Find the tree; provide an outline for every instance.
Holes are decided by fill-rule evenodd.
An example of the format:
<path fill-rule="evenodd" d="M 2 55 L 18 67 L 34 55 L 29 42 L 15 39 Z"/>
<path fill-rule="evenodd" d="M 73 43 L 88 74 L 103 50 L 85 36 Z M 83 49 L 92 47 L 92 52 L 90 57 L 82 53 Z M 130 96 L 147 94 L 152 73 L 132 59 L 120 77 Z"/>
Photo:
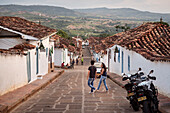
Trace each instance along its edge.
<path fill-rule="evenodd" d="M 125 26 L 124 26 L 119 27 L 122 29 L 122 32 L 125 28 Z"/>
<path fill-rule="evenodd" d="M 127 23 L 126 23 L 124 27 L 125 27 L 124 30 L 125 28 L 125 32 L 130 29 L 130 28 Z"/>
<path fill-rule="evenodd" d="M 64 38 L 69 39 L 70 39 L 70 38 L 66 32 L 62 30 L 59 30 L 56 34 Z"/>
<path fill-rule="evenodd" d="M 121 27 L 118 25 L 116 26 L 115 27 L 117 32 L 119 31 L 117 30 Z"/>

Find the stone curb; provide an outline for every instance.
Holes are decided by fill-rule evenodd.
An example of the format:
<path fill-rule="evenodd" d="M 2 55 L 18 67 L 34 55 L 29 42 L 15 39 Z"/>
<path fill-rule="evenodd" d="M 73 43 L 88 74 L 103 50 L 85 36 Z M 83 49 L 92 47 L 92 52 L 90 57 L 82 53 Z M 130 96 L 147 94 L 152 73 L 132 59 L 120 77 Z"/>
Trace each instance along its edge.
<path fill-rule="evenodd" d="M 114 82 L 118 85 L 124 89 L 125 88 L 123 88 L 124 84 L 117 80 L 109 76 L 111 75 L 108 75 L 108 77 L 108 78 Z M 161 113 L 170 113 L 165 110 L 160 106 L 159 105 L 159 109 Z"/>
<path fill-rule="evenodd" d="M 11 105 L 9 106 L 0 105 L 0 113 L 8 113 L 17 106 L 28 99 L 28 98 L 32 96 L 40 90 L 42 89 L 52 82 L 58 77 L 65 72 L 64 71 L 63 69 L 62 71 L 58 73 L 47 81 L 47 82 L 36 88 L 27 94 L 23 97 L 22 97 Z"/>
<path fill-rule="evenodd" d="M 111 77 L 109 76 L 111 75 L 107 75 L 109 79 L 116 83 L 118 85 L 123 88 L 124 84 L 123 84 Z"/>

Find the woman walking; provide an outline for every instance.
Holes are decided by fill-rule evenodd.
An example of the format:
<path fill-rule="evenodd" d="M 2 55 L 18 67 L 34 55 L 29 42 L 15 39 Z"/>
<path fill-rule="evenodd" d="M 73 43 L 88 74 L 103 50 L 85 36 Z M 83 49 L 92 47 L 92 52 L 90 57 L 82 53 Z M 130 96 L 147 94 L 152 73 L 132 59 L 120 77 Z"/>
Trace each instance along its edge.
<path fill-rule="evenodd" d="M 108 88 L 106 82 L 107 74 L 106 70 L 107 71 L 106 67 L 104 63 L 102 63 L 101 66 L 102 70 L 101 68 L 101 76 L 98 86 L 97 90 L 99 90 L 100 86 L 102 82 L 102 80 L 104 84 L 106 89 L 106 93 L 108 90 Z"/>

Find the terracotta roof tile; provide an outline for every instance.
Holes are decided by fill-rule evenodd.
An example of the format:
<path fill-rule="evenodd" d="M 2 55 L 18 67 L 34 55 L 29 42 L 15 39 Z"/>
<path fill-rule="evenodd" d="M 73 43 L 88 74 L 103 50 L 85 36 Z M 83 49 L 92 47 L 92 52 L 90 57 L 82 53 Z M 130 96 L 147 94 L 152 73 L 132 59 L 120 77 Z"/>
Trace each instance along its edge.
<path fill-rule="evenodd" d="M 127 48 L 127 49 L 131 49 L 134 51 L 135 51 L 143 56 L 149 60 L 154 61 L 162 60 L 163 61 L 170 61 L 170 35 L 169 31 L 170 27 L 168 27 L 164 25 L 156 23 L 146 23 L 134 29 L 130 30 L 129 31 L 116 34 L 114 36 L 108 37 L 116 40 L 112 41 L 112 44 L 117 44 Z M 104 42 L 108 44 L 110 43 L 110 40 L 106 38 Z"/>
<path fill-rule="evenodd" d="M 109 48 L 116 44 L 126 48 L 134 51 L 140 54 L 146 58 L 147 59 L 153 61 L 159 61 L 157 60 L 166 61 L 170 61 L 170 27 L 168 27 L 159 23 L 145 23 L 138 27 L 125 32 L 118 33 L 112 36 L 99 40 L 96 39 L 98 38 L 91 38 L 89 39 L 90 45 L 92 45 L 94 46 L 94 50 L 96 50 L 96 52 Z M 105 48 L 101 46 L 101 45 L 105 45 Z"/>
<path fill-rule="evenodd" d="M 74 51 L 76 50 L 74 46 L 69 45 L 68 47 L 68 51 L 72 52 L 76 52 Z"/>
<path fill-rule="evenodd" d="M 9 54 L 21 54 L 25 55 L 27 54 L 23 52 L 31 49 L 35 49 L 33 48 L 37 47 L 31 44 L 26 43 L 22 43 L 22 44 L 15 45 L 15 46 L 9 49 L 0 49 L 0 53 Z"/>
<path fill-rule="evenodd" d="M 43 26 L 27 20 L 17 17 L 11 17 L 3 16 L 5 17 L 0 17 L 0 26 L 2 26 L 13 30 L 16 31 L 20 32 L 24 34 L 32 36 L 38 38 L 42 38 L 51 34 L 57 31 L 54 29 L 48 28 L 50 27 Z"/>
<path fill-rule="evenodd" d="M 9 49 L 19 49 L 23 51 L 25 50 L 32 49 L 33 49 L 37 46 L 27 43 L 24 43 L 17 45 L 12 48 Z"/>

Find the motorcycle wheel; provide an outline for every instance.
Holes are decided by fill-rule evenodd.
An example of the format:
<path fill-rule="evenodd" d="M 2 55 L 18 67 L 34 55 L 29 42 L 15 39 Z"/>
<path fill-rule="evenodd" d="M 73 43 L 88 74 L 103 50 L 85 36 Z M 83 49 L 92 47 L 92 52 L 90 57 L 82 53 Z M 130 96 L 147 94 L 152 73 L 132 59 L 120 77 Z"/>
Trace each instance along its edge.
<path fill-rule="evenodd" d="M 145 100 L 144 102 L 143 100 L 143 113 L 150 113 L 150 109 L 149 102 Z"/>
<path fill-rule="evenodd" d="M 152 100 L 151 103 L 151 113 L 158 113 L 158 103 L 156 102 L 155 104 Z"/>
<path fill-rule="evenodd" d="M 131 105 L 134 111 L 139 111 L 139 105 L 138 104 L 134 99 L 131 103 Z"/>

